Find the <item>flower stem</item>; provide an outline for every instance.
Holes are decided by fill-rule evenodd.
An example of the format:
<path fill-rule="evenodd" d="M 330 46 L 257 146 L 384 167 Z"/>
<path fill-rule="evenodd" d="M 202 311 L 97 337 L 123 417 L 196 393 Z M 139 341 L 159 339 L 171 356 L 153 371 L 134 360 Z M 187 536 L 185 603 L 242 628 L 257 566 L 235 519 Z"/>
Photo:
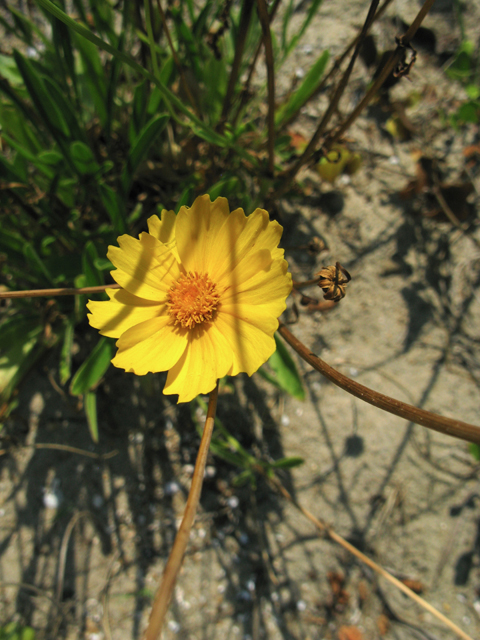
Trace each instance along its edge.
<path fill-rule="evenodd" d="M 292 334 L 284 324 L 280 323 L 278 331 L 289 345 L 307 362 L 329 380 L 349 393 L 370 404 L 415 423 L 436 431 L 474 443 L 480 444 L 480 427 L 469 424 L 462 421 L 441 416 L 434 413 L 408 404 L 375 391 L 359 383 L 344 375 L 326 363 L 317 356 Z"/>
<path fill-rule="evenodd" d="M 183 559 L 188 542 L 192 525 L 196 514 L 202 488 L 206 463 L 213 431 L 218 395 L 218 381 L 217 385 L 210 395 L 207 416 L 197 458 L 191 486 L 182 522 L 178 531 L 159 587 L 156 594 L 147 628 L 143 640 L 158 640 L 162 628 L 164 619 L 173 590 Z"/>

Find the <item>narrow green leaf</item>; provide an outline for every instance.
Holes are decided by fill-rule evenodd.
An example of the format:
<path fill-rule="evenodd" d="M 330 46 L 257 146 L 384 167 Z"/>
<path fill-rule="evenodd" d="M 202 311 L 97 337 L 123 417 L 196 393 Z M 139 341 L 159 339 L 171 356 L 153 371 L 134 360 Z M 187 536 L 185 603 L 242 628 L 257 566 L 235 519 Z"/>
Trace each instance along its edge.
<path fill-rule="evenodd" d="M 84 175 L 96 173 L 100 168 L 94 157 L 94 156 L 90 148 L 82 142 L 78 141 L 74 141 L 70 146 L 70 156 L 74 166 L 80 174 Z"/>
<path fill-rule="evenodd" d="M 53 280 L 51 275 L 47 267 L 41 257 L 40 257 L 31 243 L 25 243 L 23 248 L 23 252 L 27 262 L 31 269 L 37 274 L 41 274 L 45 280 L 49 284 L 53 284 Z"/>
<path fill-rule="evenodd" d="M 300 457 L 285 457 L 274 462 L 271 466 L 275 468 L 292 468 L 304 464 L 304 459 Z"/>
<path fill-rule="evenodd" d="M 275 384 L 280 388 L 296 398 L 302 400 L 306 397 L 302 381 L 295 364 L 282 340 L 275 333 L 275 340 L 277 348 L 268 361 L 268 365 L 273 372 L 273 376 L 262 368 L 260 371 L 261 375 Z"/>
<path fill-rule="evenodd" d="M 74 336 L 74 323 L 69 319 L 67 319 L 65 325 L 64 339 L 63 342 L 60 356 L 59 373 L 59 377 L 61 385 L 65 384 L 71 375 L 71 360 Z"/>
<path fill-rule="evenodd" d="M 125 233 L 126 229 L 125 222 L 125 210 L 123 202 L 112 188 L 102 182 L 99 187 L 102 203 L 113 225 L 114 229 L 117 234 Z"/>
<path fill-rule="evenodd" d="M 107 81 L 101 61 L 96 46 L 84 38 L 80 37 L 75 32 L 74 37 L 74 41 L 79 52 L 83 64 L 84 70 L 83 78 L 87 87 L 97 114 L 103 126 L 105 125 L 107 117 L 107 110 L 106 103 Z"/>
<path fill-rule="evenodd" d="M 231 176 L 225 178 L 221 180 L 211 187 L 208 191 L 212 201 L 220 196 L 227 197 L 237 191 L 240 184 L 240 180 L 235 176 Z"/>
<path fill-rule="evenodd" d="M 323 0 L 313 0 L 310 6 L 309 10 L 305 19 L 300 29 L 297 33 L 291 40 L 288 45 L 286 51 L 286 57 L 295 48 L 307 29 L 321 4 Z"/>
<path fill-rule="evenodd" d="M 325 50 L 320 56 L 308 72 L 302 83 L 294 93 L 290 97 L 287 103 L 278 110 L 275 117 L 275 122 L 276 126 L 280 126 L 295 115 L 314 92 L 319 84 L 324 72 L 329 59 L 329 51 Z"/>
<path fill-rule="evenodd" d="M 97 386 L 108 369 L 113 355 L 114 347 L 114 342 L 102 336 L 93 350 L 77 371 L 74 376 L 70 386 L 70 392 L 74 395 L 83 395 Z"/>
<path fill-rule="evenodd" d="M 43 333 L 43 327 L 38 317 L 20 317 L 16 315 L 0 325 L 0 403 L 7 401 L 22 378 L 34 364 L 43 352 L 41 340 Z"/>
<path fill-rule="evenodd" d="M 122 175 L 122 185 L 124 193 L 128 194 L 133 180 L 134 174 L 140 164 L 145 158 L 151 146 L 156 140 L 165 127 L 169 119 L 169 115 L 163 114 L 155 117 L 142 129 L 137 138 L 128 155 L 127 162 Z"/>
<path fill-rule="evenodd" d="M 66 137 L 70 135 L 69 129 L 61 112 L 58 108 L 44 84 L 42 77 L 38 74 L 29 60 L 24 57 L 15 49 L 13 54 L 18 68 L 21 74 L 30 96 L 35 106 L 45 125 L 56 139 L 59 133 Z"/>
<path fill-rule="evenodd" d="M 96 400 L 97 396 L 95 391 L 88 391 L 84 396 L 84 408 L 90 433 L 92 439 L 96 444 L 99 441 L 98 426 L 97 403 Z"/>
<path fill-rule="evenodd" d="M 94 244 L 90 239 L 85 246 L 82 256 L 82 262 L 83 272 L 86 277 L 87 286 L 99 286 L 103 284 L 103 279 L 102 275 L 95 266 L 95 262 L 99 256 Z"/>

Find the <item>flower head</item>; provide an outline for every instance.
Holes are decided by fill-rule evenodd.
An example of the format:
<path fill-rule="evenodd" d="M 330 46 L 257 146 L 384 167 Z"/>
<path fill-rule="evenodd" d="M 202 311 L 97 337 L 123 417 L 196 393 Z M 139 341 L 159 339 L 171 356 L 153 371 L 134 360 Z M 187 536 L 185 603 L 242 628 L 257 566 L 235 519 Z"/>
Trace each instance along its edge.
<path fill-rule="evenodd" d="M 151 372 L 168 371 L 164 393 L 179 395 L 179 402 L 187 402 L 201 393 L 208 393 L 214 388 L 218 378 L 243 372 L 252 375 L 275 351 L 274 333 L 278 326 L 278 318 L 285 308 L 285 301 L 292 288 L 292 280 L 287 268 L 283 249 L 277 248 L 283 228 L 276 222 L 271 222 L 266 211 L 257 208 L 248 218 L 240 208 L 230 212 L 226 198 L 217 198 L 214 202 L 206 195 L 197 198 L 191 208 L 182 206 L 177 216 L 173 211 L 162 211 L 161 218 L 153 215 L 148 221 L 149 233 L 142 233 L 138 239 L 125 235 L 118 238 L 119 247 L 109 247 L 108 257 L 116 268 L 111 274 L 122 289 L 107 291 L 110 301 L 88 302 L 90 324 L 106 336 L 116 338 L 118 350 L 111 363 L 139 376 Z"/>

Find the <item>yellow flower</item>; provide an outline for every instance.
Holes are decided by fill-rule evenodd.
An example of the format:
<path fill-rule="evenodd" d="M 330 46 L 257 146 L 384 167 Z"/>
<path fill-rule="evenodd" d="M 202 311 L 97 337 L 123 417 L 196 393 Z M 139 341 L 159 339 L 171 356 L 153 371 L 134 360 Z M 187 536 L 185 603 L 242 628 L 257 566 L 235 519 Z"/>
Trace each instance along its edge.
<path fill-rule="evenodd" d="M 278 326 L 278 318 L 285 308 L 285 301 L 293 286 L 283 249 L 277 248 L 283 228 L 276 222 L 270 222 L 266 210 L 256 209 L 248 218 L 240 208 L 230 212 L 226 198 L 217 198 L 214 202 L 206 195 L 197 198 L 191 208 L 182 206 L 177 216 L 173 211 L 162 211 L 161 219 L 153 215 L 148 221 L 149 233 L 142 233 L 138 239 L 125 235 L 118 238 L 119 247 L 109 247 L 108 257 L 116 268 L 111 275 L 122 288 L 118 290 L 107 290 L 110 301 L 89 301 L 89 323 L 107 337 L 117 338 L 118 351 L 111 363 L 139 376 L 150 372 L 169 371 L 164 392 L 179 395 L 179 402 L 188 402 L 199 394 L 212 391 L 218 378 L 243 372 L 252 375 L 275 351 L 274 333 Z"/>

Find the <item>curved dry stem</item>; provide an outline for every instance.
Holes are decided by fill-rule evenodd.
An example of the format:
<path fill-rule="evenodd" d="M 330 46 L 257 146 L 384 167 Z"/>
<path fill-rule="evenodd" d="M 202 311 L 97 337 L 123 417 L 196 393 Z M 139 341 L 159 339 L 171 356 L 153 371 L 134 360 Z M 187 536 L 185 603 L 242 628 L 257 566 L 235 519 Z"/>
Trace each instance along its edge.
<path fill-rule="evenodd" d="M 331 539 L 339 544 L 381 576 L 397 587 L 406 595 L 434 616 L 454 632 L 456 635 L 464 640 L 474 640 L 434 607 L 379 565 L 370 558 L 364 554 L 333 530 L 333 528 L 319 520 L 310 512 L 296 501 L 278 479 L 278 477 L 268 479 L 271 485 L 277 490 L 307 518 L 311 522 L 321 531 L 326 533 Z"/>
<path fill-rule="evenodd" d="M 436 431 L 474 443 L 480 444 L 480 427 L 458 420 L 445 417 L 413 406 L 375 391 L 351 379 L 333 368 L 318 357 L 291 333 L 284 324 L 280 323 L 278 331 L 293 349 L 309 364 L 332 382 L 349 393 L 370 404 L 415 423 Z"/>
<path fill-rule="evenodd" d="M 197 458 L 191 486 L 182 522 L 178 531 L 159 587 L 157 591 L 150 616 L 148 626 L 144 635 L 144 640 L 157 640 L 160 634 L 179 570 L 181 566 L 200 498 L 203 482 L 206 463 L 213 431 L 218 394 L 218 382 L 216 387 L 210 394 L 207 416 Z"/>

